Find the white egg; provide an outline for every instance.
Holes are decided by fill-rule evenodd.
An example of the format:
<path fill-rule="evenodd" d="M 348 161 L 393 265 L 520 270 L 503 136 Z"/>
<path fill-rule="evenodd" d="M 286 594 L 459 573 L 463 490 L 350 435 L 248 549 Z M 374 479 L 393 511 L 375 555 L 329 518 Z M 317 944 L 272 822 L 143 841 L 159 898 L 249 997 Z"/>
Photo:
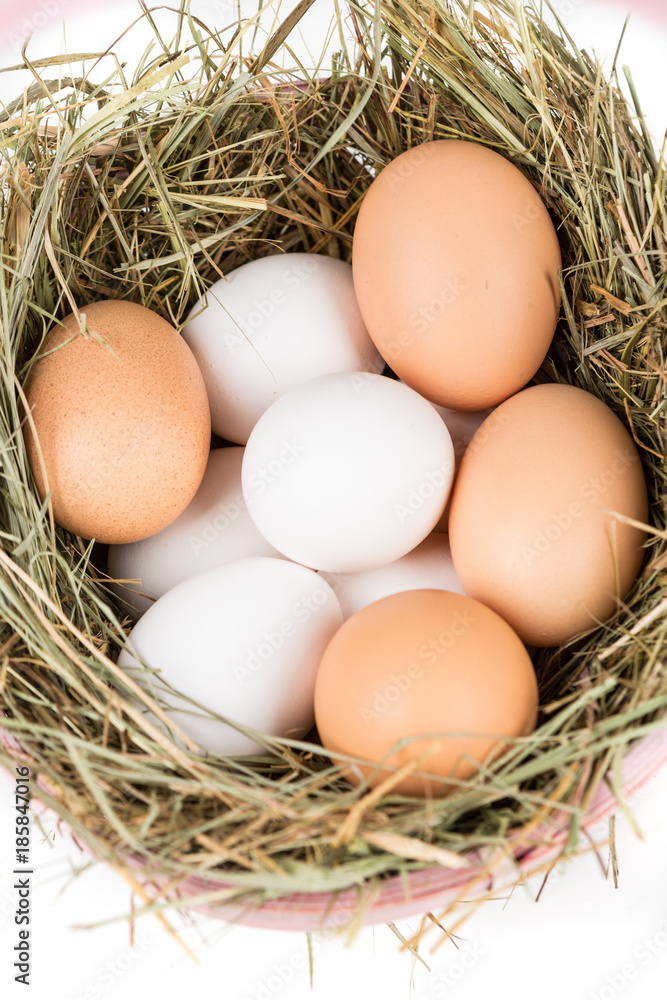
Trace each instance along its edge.
<path fill-rule="evenodd" d="M 457 472 L 464 453 L 478 428 L 492 411 L 492 408 L 481 411 L 457 411 L 435 404 L 431 404 L 440 415 L 447 427 L 453 442 L 455 454 L 455 464 Z M 447 532 L 449 519 L 449 501 L 435 529 L 438 532 Z"/>
<path fill-rule="evenodd" d="M 315 674 L 325 647 L 342 622 L 340 607 L 331 587 L 314 572 L 288 561 L 258 557 L 221 565 L 185 580 L 161 597 L 145 614 L 130 633 L 129 645 L 141 661 L 158 674 L 145 671 L 127 648 L 122 650 L 117 665 L 130 672 L 166 708 L 170 717 L 202 750 L 217 755 L 252 755 L 269 752 L 251 737 L 228 723 L 233 722 L 263 734 L 300 740 L 314 723 L 313 698 Z"/>
<path fill-rule="evenodd" d="M 381 598 L 405 591 L 427 589 L 436 589 L 465 594 L 452 561 L 448 537 L 434 532 L 409 553 L 389 564 L 359 573 L 337 574 L 323 572 L 319 573 L 331 586 L 337 597 L 345 620 L 358 611 Z"/>
<path fill-rule="evenodd" d="M 480 411 L 458 411 L 431 403 L 434 409 L 438 412 L 445 423 L 450 434 L 454 448 L 455 458 L 455 467 L 457 471 L 465 451 L 476 431 L 481 424 L 491 412 L 493 408 Z M 448 529 L 449 511 L 449 501 L 444 511 L 434 530 L 438 532 L 446 533 Z M 403 384 L 402 380 L 398 380 Z"/>
<path fill-rule="evenodd" d="M 240 447 L 228 447 L 215 450 L 210 453 L 204 477 L 196 495 L 183 513 L 162 531 L 139 542 L 109 547 L 108 572 L 115 580 L 137 581 L 136 583 L 114 584 L 113 589 L 121 600 L 123 609 L 135 618 L 144 613 L 156 600 L 181 581 L 217 565 L 252 556 L 267 556 L 282 557 L 259 532 L 247 510 L 242 490 L 241 471 L 244 449 Z"/>
<path fill-rule="evenodd" d="M 261 414 L 285 391 L 322 374 L 345 371 L 381 371 L 384 365 L 366 330 L 355 297 L 351 265 L 326 255 L 294 253 L 269 256 L 242 265 L 212 286 L 201 301 L 191 311 L 182 332 L 200 366 L 207 389 L 213 430 L 222 437 L 244 445 Z"/>
<path fill-rule="evenodd" d="M 431 405 L 414 391 L 392 379 L 369 373 L 323 375 L 282 395 L 259 420 L 248 441 L 242 469 L 243 492 L 251 515 L 261 533 L 286 557 L 313 568 L 333 572 L 356 572 L 389 563 L 410 551 L 430 533 L 444 510 L 454 474 L 454 451 L 448 430 Z"/>

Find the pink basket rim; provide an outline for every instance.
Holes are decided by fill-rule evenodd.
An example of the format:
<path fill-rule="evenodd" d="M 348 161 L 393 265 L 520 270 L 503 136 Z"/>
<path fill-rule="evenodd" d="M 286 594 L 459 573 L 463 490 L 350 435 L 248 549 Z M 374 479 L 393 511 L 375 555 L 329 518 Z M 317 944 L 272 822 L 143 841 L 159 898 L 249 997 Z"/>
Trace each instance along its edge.
<path fill-rule="evenodd" d="M 369 895 L 369 885 L 336 892 L 291 893 L 262 903 L 254 908 L 240 904 L 189 905 L 186 898 L 235 887 L 225 881 L 192 876 L 180 886 L 178 896 L 181 904 L 196 913 L 256 928 L 295 931 L 315 931 L 342 926 L 356 916 L 360 896 L 368 896 L 362 919 L 363 924 L 382 923 L 443 909 L 465 896 L 466 900 L 478 899 L 497 887 L 478 853 L 467 855 L 469 864 L 461 869 L 430 868 L 409 873 L 407 877 L 391 876 L 376 884 L 373 899 Z M 637 742 L 625 756 L 622 763 L 623 788 L 626 799 L 631 801 L 667 762 L 667 716 L 664 726 Z M 551 833 L 548 828 L 535 832 L 535 844 L 522 852 L 513 869 L 514 879 L 528 875 L 558 858 L 562 851 L 568 834 L 567 828 L 562 825 Z M 607 782 L 600 782 L 586 815 L 585 829 L 590 830 L 618 809 L 618 801 Z M 126 859 L 133 868 L 139 870 L 144 866 L 140 858 L 133 856 Z M 166 880 L 151 874 L 151 883 L 166 884 Z"/>
<path fill-rule="evenodd" d="M 469 901 L 477 900 L 498 887 L 478 853 L 467 855 L 469 865 L 462 869 L 429 868 L 409 873 L 407 877 L 391 876 L 375 884 L 373 899 L 368 885 L 336 892 L 291 893 L 253 907 L 234 903 L 209 905 L 188 904 L 188 896 L 197 896 L 214 891 L 235 888 L 229 882 L 193 876 L 182 883 L 178 892 L 179 905 L 202 915 L 257 928 L 293 931 L 318 931 L 342 926 L 356 916 L 360 898 L 367 897 L 362 917 L 362 924 L 377 924 L 444 909 L 464 896 Z M 667 762 L 667 715 L 664 725 L 635 744 L 622 761 L 623 790 L 627 801 L 637 795 Z M 534 845 L 521 852 L 507 884 L 518 877 L 527 875 L 559 858 L 568 834 L 567 828 L 561 825 L 551 832 L 548 828 L 536 832 Z M 609 817 L 619 806 L 609 784 L 600 782 L 586 815 L 585 828 L 589 830 Z M 10 750 L 21 752 L 21 746 L 10 733 L 0 727 L 0 741 Z M 125 861 L 136 871 L 142 871 L 145 865 L 140 857 L 130 854 Z M 167 879 L 152 872 L 146 881 L 153 885 L 166 885 Z M 93 854 L 87 844 L 75 838 L 79 848 Z M 37 779 L 50 792 L 47 782 Z"/>

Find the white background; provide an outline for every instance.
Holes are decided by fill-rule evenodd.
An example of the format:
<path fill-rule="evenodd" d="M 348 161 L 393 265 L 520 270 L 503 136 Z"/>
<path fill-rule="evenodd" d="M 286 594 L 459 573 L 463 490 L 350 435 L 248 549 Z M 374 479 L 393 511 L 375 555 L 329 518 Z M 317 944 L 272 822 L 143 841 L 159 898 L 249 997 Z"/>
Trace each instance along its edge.
<path fill-rule="evenodd" d="M 310 993 L 305 934 L 253 930 L 181 913 L 169 917 L 191 955 L 150 915 L 135 921 L 135 946 L 131 950 L 128 923 L 132 891 L 122 877 L 101 864 L 91 864 L 51 818 L 33 826 L 33 983 L 29 993 L 13 982 L 16 892 L 12 887 L 13 816 L 10 784 L 0 780 L 0 994 L 4 1000 L 28 995 L 34 1000 L 127 1000 L 195 995 L 217 1000 L 335 1000 L 345 995 L 354 1000 L 376 995 L 384 1000 L 511 997 L 515 1000 L 614 1000 L 664 1000 L 667 992 L 667 771 L 662 771 L 632 805 L 643 840 L 636 837 L 625 818 L 618 818 L 619 889 L 604 872 L 610 858 L 606 846 L 552 874 L 539 902 L 534 902 L 541 879 L 533 879 L 478 909 L 469 903 L 470 917 L 460 931 L 459 950 L 433 927 L 420 951 L 431 971 L 417 964 L 411 993 L 411 959 L 388 927 L 366 928 L 349 945 L 338 939 L 315 937 L 315 989 Z M 90 13 L 76 11 L 64 0 L 45 0 L 43 10 L 58 10 L 47 22 L 42 10 L 31 26 L 37 29 L 29 51 L 33 58 L 54 53 L 66 44 L 69 51 L 91 51 L 114 37 L 138 10 L 136 0 L 89 6 Z M 620 61 L 630 65 L 652 129 L 660 145 L 667 123 L 667 97 L 664 80 L 667 51 L 667 18 L 659 25 L 634 15 L 626 37 Z M 579 44 L 607 57 L 615 51 L 625 13 L 621 4 L 590 0 L 555 0 L 554 6 Z M 303 23 L 300 55 L 309 63 L 320 54 L 333 8 L 333 0 L 318 0 Z M 229 0 L 192 1 L 192 7 L 207 23 L 224 25 L 230 16 Z M 148 38 L 137 30 L 116 48 L 131 65 Z M 26 81 L 22 75 L 0 75 L 0 103 L 15 98 Z M 6 33 L 0 40 L 0 66 L 19 62 L 20 45 Z M 420 925 L 418 917 L 398 925 L 406 937 Z M 596 829 L 597 838 L 605 840 L 605 829 Z M 20 3 L 4 4 L 20 13 Z"/>

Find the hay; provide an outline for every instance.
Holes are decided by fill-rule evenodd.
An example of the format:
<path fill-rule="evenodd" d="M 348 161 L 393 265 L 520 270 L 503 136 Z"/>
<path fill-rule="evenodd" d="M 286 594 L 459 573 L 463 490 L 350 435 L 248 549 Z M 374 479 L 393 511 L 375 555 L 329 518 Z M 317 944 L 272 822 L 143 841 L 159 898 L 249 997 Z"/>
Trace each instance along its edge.
<path fill-rule="evenodd" d="M 569 826 L 568 849 L 575 848 L 586 808 L 600 782 L 609 779 L 622 802 L 619 763 L 633 742 L 664 724 L 667 684 L 663 655 L 667 618 L 665 499 L 667 272 L 664 158 L 654 149 L 639 109 L 624 102 L 614 68 L 609 79 L 560 27 L 550 31 L 535 6 L 502 0 L 486 5 L 398 0 L 347 6 L 339 13 L 357 37 L 355 50 L 340 49 L 328 70 L 280 69 L 275 59 L 311 1 L 306 0 L 262 48 L 252 18 L 221 37 L 180 8 L 169 39 L 155 27 L 155 45 L 131 72 L 102 52 L 88 58 L 86 73 L 62 57 L 30 64 L 35 83 L 0 115 L 1 195 L 0 364 L 0 704 L 11 743 L 0 754 L 5 765 L 30 764 L 35 794 L 65 821 L 94 854 L 127 873 L 127 855 L 142 859 L 144 878 L 162 872 L 176 888 L 193 873 L 228 883 L 208 898 L 256 903 L 290 892 L 336 890 L 438 864 L 489 844 L 515 853 L 554 816 Z M 129 623 L 123 620 L 91 546 L 59 529 L 34 490 L 21 434 L 23 383 L 41 341 L 54 320 L 99 297 L 121 297 L 144 303 L 178 326 L 203 288 L 245 261 L 280 250 L 321 252 L 349 260 L 356 212 L 375 171 L 407 147 L 436 138 L 474 138 L 513 160 L 536 184 L 557 224 L 564 257 L 564 309 L 557 336 L 537 381 L 569 381 L 601 397 L 631 429 L 644 463 L 651 499 L 651 527 L 642 577 L 616 617 L 580 643 L 537 655 L 542 707 L 538 730 L 446 800 L 431 802 L 349 788 L 316 743 L 273 741 L 275 755 L 229 762 L 198 758 L 149 725 L 135 699 L 140 692 L 114 664 Z"/>

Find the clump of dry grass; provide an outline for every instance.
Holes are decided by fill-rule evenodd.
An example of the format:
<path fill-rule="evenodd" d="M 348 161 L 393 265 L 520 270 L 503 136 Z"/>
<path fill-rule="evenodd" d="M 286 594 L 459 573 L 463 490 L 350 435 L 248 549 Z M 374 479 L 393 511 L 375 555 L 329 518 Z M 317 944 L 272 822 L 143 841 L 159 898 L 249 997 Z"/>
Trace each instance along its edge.
<path fill-rule="evenodd" d="M 357 44 L 338 52 L 329 71 L 281 70 L 274 59 L 310 2 L 305 0 L 288 22 L 261 45 L 252 19 L 222 39 L 182 8 L 173 14 L 173 36 L 167 44 L 155 25 L 155 45 L 131 72 L 101 52 L 83 74 L 62 57 L 31 64 L 35 83 L 0 115 L 1 200 L 0 349 L 0 703 L 5 731 L 15 741 L 1 752 L 4 763 L 27 762 L 41 782 L 34 790 L 96 854 L 125 872 L 127 855 L 142 859 L 145 875 L 161 871 L 176 887 L 194 873 L 210 879 L 212 900 L 242 899 L 250 905 L 293 891 L 332 891 L 443 862 L 489 844 L 517 852 L 522 830 L 533 842 L 555 814 L 569 823 L 571 847 L 596 788 L 635 741 L 664 724 L 667 690 L 663 656 L 667 618 L 667 537 L 665 529 L 667 258 L 664 157 L 655 150 L 638 108 L 627 106 L 613 71 L 609 79 L 561 28 L 550 30 L 532 5 L 499 0 L 480 11 L 462 0 L 426 4 L 413 0 L 350 3 L 340 11 Z M 243 262 L 275 251 L 313 251 L 349 259 L 355 215 L 375 170 L 412 144 L 445 137 L 475 139 L 512 159 L 535 182 L 557 224 L 564 256 L 564 318 L 538 379 L 570 381 L 600 396 L 629 426 L 642 456 L 651 492 L 651 530 L 642 577 L 616 618 L 575 646 L 538 655 L 542 707 L 539 728 L 485 773 L 443 801 L 427 802 L 347 786 L 316 743 L 274 742 L 275 755 L 233 762 L 199 758 L 151 727 L 132 696 L 140 693 L 114 663 L 127 628 L 86 543 L 57 528 L 32 484 L 21 433 L 23 380 L 42 338 L 55 319 L 100 296 L 139 300 L 178 326 L 202 288 Z M 451 854 L 418 851 L 415 839 Z"/>

